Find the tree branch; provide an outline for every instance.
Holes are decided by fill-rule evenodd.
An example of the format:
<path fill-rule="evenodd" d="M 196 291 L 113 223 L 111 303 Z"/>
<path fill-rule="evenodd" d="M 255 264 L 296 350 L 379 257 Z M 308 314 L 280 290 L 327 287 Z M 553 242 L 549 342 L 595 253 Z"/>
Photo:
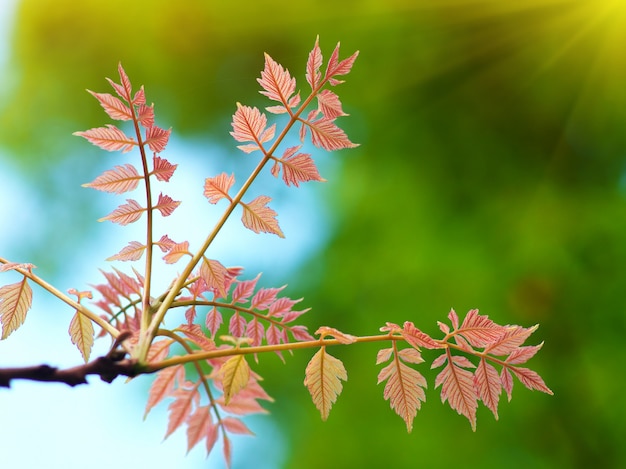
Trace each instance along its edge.
<path fill-rule="evenodd" d="M 86 377 L 90 375 L 98 375 L 103 381 L 110 383 L 119 376 L 134 377 L 142 373 L 141 367 L 139 367 L 137 361 L 132 359 L 124 359 L 125 354 L 119 350 L 104 356 L 100 357 L 86 364 L 66 369 L 61 369 L 47 365 L 0 369 L 0 387 L 9 388 L 12 380 L 21 379 L 36 381 L 64 383 L 73 387 L 80 384 L 88 384 Z"/>

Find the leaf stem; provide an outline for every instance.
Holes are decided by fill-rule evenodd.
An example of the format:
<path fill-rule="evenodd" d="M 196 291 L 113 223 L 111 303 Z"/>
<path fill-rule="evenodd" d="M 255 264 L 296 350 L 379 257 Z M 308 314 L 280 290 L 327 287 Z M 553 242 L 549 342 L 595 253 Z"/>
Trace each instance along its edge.
<path fill-rule="evenodd" d="M 171 366 L 222 357 L 229 357 L 237 355 L 249 355 L 269 352 L 288 351 L 337 345 L 350 345 L 336 339 L 317 339 L 319 340 L 250 347 L 239 347 L 224 349 L 218 349 L 206 352 L 198 352 L 191 354 L 171 358 L 158 362 L 146 364 L 143 368 L 144 373 L 152 373 Z M 381 335 L 357 337 L 355 341 L 350 343 L 364 343 L 371 342 L 404 340 L 403 336 L 395 335 L 385 334 Z"/>
<path fill-rule="evenodd" d="M 29 279 L 53 295 L 93 321 L 115 338 L 119 337 L 120 331 L 105 320 L 87 308 L 59 290 L 44 280 L 40 277 L 25 269 L 15 268 L 14 270 L 23 276 Z M 9 264 L 9 261 L 0 257 L 0 263 L 5 264 Z"/>

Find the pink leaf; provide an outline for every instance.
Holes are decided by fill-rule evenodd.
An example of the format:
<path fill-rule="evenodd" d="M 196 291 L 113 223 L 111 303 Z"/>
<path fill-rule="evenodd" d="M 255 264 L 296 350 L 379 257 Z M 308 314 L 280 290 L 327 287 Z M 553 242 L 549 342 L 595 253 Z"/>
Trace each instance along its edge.
<path fill-rule="evenodd" d="M 325 77 L 328 79 L 331 85 L 336 85 L 342 83 L 343 81 L 335 79 L 334 77 L 342 75 L 347 75 L 350 71 L 359 53 L 358 51 L 351 56 L 339 62 L 338 59 L 340 43 L 338 43 L 330 57 Z"/>
<path fill-rule="evenodd" d="M 110 117 L 115 120 L 127 121 L 132 119 L 132 113 L 129 107 L 117 98 L 107 93 L 97 93 L 87 90 L 91 94 L 96 98 L 109 116 Z"/>
<path fill-rule="evenodd" d="M 172 164 L 167 160 L 160 157 L 154 154 L 153 159 L 153 170 L 151 174 L 154 174 L 159 181 L 168 182 L 177 168 L 177 164 Z"/>
<path fill-rule="evenodd" d="M 474 376 L 474 384 L 478 396 L 482 401 L 492 412 L 496 420 L 498 419 L 498 415 L 497 410 L 500 396 L 502 389 L 502 384 L 500 378 L 496 369 L 483 358 L 480 362 Z"/>
<path fill-rule="evenodd" d="M 520 381 L 523 385 L 529 389 L 534 390 L 538 390 L 553 396 L 553 393 L 545 384 L 542 378 L 535 372 L 527 368 L 510 366 L 508 368 Z"/>
<path fill-rule="evenodd" d="M 189 390 L 180 388 L 174 391 L 175 400 L 169 405 L 168 409 L 170 413 L 167 430 L 164 439 L 165 439 L 170 435 L 185 422 L 191 413 L 194 403 L 197 403 L 199 396 L 197 389 Z"/>
<path fill-rule="evenodd" d="M 455 309 L 451 309 L 448 315 L 448 317 L 451 322 L 453 329 L 453 330 L 457 330 L 459 327 L 459 319 L 457 313 L 453 310 Z"/>
<path fill-rule="evenodd" d="M 172 214 L 175 209 L 180 205 L 181 201 L 175 201 L 168 196 L 161 193 L 158 198 L 157 205 L 152 208 L 158 209 L 163 217 L 166 217 Z"/>
<path fill-rule="evenodd" d="M 473 381 L 473 374 L 469 371 L 449 362 L 436 378 L 435 387 L 442 386 L 441 395 L 442 403 L 448 400 L 450 407 L 469 420 L 474 432 L 476 428 L 476 421 L 477 399 Z"/>
<path fill-rule="evenodd" d="M 239 419 L 231 417 L 223 418 L 222 423 L 228 432 L 238 434 L 254 435 L 254 433 Z"/>
<path fill-rule="evenodd" d="M 534 356 L 543 346 L 543 342 L 536 346 L 530 346 L 520 347 L 514 350 L 506 359 L 506 363 L 511 364 L 522 364 L 526 362 Z"/>
<path fill-rule="evenodd" d="M 171 129 L 167 130 L 162 129 L 156 126 L 151 126 L 146 131 L 146 135 L 144 143 L 148 145 L 151 151 L 158 153 L 162 152 L 168 143 L 169 137 L 171 133 Z"/>
<path fill-rule="evenodd" d="M 264 90 L 259 92 L 272 100 L 280 102 L 285 106 L 289 106 L 289 100 L 291 96 L 295 91 L 296 84 L 296 80 L 290 76 L 289 72 L 276 62 L 266 53 L 265 56 L 265 67 L 261 74 L 261 78 L 257 80 Z"/>
<path fill-rule="evenodd" d="M 231 317 L 229 324 L 229 333 L 234 337 L 244 337 L 246 334 L 246 325 L 247 327 L 246 319 L 237 312 Z"/>
<path fill-rule="evenodd" d="M 108 261 L 134 261 L 139 260 L 142 256 L 146 246 L 139 242 L 135 241 L 131 241 L 127 246 L 122 249 L 119 253 L 106 259 Z"/>
<path fill-rule="evenodd" d="M 333 120 L 339 117 L 349 115 L 343 112 L 342 105 L 337 95 L 329 90 L 323 90 L 317 95 L 318 105 L 318 110 L 327 118 Z"/>
<path fill-rule="evenodd" d="M 192 254 L 189 251 L 189 241 L 185 241 L 181 243 L 176 243 L 170 250 L 163 258 L 167 264 L 172 264 L 178 262 L 183 256 Z"/>
<path fill-rule="evenodd" d="M 488 316 L 478 314 L 478 309 L 473 309 L 468 312 L 458 331 L 473 347 L 486 347 L 491 344 L 497 343 L 506 332 L 507 328 L 503 326 L 498 325 L 489 319 Z"/>
<path fill-rule="evenodd" d="M 184 335 L 203 350 L 208 351 L 216 349 L 215 343 L 205 335 L 201 327 L 197 324 L 182 324 L 176 330 L 183 332 Z"/>
<path fill-rule="evenodd" d="M 284 239 L 284 235 L 281 230 L 276 219 L 276 212 L 267 206 L 272 198 L 265 196 L 260 196 L 247 204 L 240 202 L 243 207 L 242 221 L 245 227 L 257 233 L 263 232 L 275 234 Z"/>
<path fill-rule="evenodd" d="M 309 154 L 300 153 L 293 155 L 301 146 L 288 148 L 284 153 L 283 158 L 278 160 L 282 165 L 283 173 L 282 177 L 287 186 L 292 184 L 298 188 L 300 182 L 316 181 L 325 182 L 326 180 L 321 177 L 313 160 Z M 273 172 L 274 176 L 278 175 Z"/>
<path fill-rule="evenodd" d="M 268 312 L 269 316 L 281 316 L 291 311 L 291 308 L 296 304 L 303 300 L 302 299 L 294 300 L 286 297 L 282 297 L 273 302 L 270 307 Z"/>
<path fill-rule="evenodd" d="M 440 344 L 422 331 L 415 327 L 413 323 L 408 321 L 404 323 L 403 329 L 401 333 L 405 340 L 411 345 L 416 348 L 423 347 L 431 349 L 443 348 Z"/>
<path fill-rule="evenodd" d="M 309 54 L 306 67 L 306 79 L 309 84 L 313 90 L 317 88 L 319 84 L 321 77 L 320 68 L 322 64 L 323 59 L 320 47 L 319 46 L 319 35 L 316 39 L 314 47 Z"/>
<path fill-rule="evenodd" d="M 251 280 L 238 282 L 232 294 L 232 303 L 246 303 L 249 299 L 253 292 L 260 277 L 260 273 L 257 277 Z"/>
<path fill-rule="evenodd" d="M 137 115 L 137 119 L 140 124 L 146 129 L 154 126 L 154 120 L 155 122 L 154 114 L 154 110 L 153 105 L 148 106 L 143 103 L 138 108 Z"/>
<path fill-rule="evenodd" d="M 105 127 L 93 128 L 89 130 L 81 132 L 74 132 L 73 135 L 80 136 L 86 139 L 91 143 L 107 151 L 116 151 L 120 150 L 125 153 L 131 150 L 137 143 L 134 139 L 127 136 L 119 129 L 112 125 L 109 124 Z"/>
<path fill-rule="evenodd" d="M 425 394 L 424 389 L 427 385 L 426 381 L 420 373 L 396 359 L 393 359 L 391 363 L 383 368 L 378 375 L 378 384 L 388 380 L 384 390 L 384 396 L 385 400 L 389 400 L 391 408 L 405 421 L 408 433 L 412 431 L 412 425 L 418 409 L 421 407 L 421 402 L 425 401 Z"/>
<path fill-rule="evenodd" d="M 274 131 L 269 132 L 264 132 L 267 124 L 267 119 L 265 115 L 261 113 L 257 108 L 251 108 L 238 103 L 236 112 L 233 117 L 232 126 L 234 130 L 230 133 L 236 141 L 243 142 L 254 142 L 254 144 L 237 147 L 247 153 L 262 148 L 258 145 L 272 138 Z M 262 135 L 266 140 L 261 139 Z"/>
<path fill-rule="evenodd" d="M 506 331 L 498 341 L 485 348 L 485 352 L 498 356 L 510 354 L 512 352 L 525 342 L 530 335 L 538 329 L 538 324 L 530 328 L 524 328 L 520 326 L 506 326 Z"/>
<path fill-rule="evenodd" d="M 293 336 L 296 341 L 309 341 L 314 339 L 308 332 L 306 326 L 298 325 L 289 328 L 289 330 Z"/>
<path fill-rule="evenodd" d="M 176 380 L 181 381 L 184 377 L 184 366 L 179 365 L 163 369 L 164 370 L 158 372 L 156 379 L 153 381 L 149 391 L 148 400 L 144 414 L 144 419 L 146 418 L 150 410 L 174 391 L 175 384 Z"/>
<path fill-rule="evenodd" d="M 311 139 L 313 144 L 318 147 L 330 151 L 346 148 L 353 148 L 360 145 L 355 144 L 350 141 L 343 130 L 338 127 L 333 121 L 325 117 L 324 117 L 314 121 L 308 121 L 306 122 L 311 132 Z"/>
<path fill-rule="evenodd" d="M 132 104 L 138 106 L 145 105 L 146 102 L 145 95 L 144 87 L 142 85 L 140 88 L 135 94 L 132 101 Z"/>
<path fill-rule="evenodd" d="M 246 329 L 245 336 L 252 340 L 251 345 L 256 346 L 260 345 L 265 334 L 265 330 L 263 324 L 258 321 L 256 317 L 248 323 Z"/>
<path fill-rule="evenodd" d="M 226 283 L 227 270 L 219 261 L 204 259 L 200 268 L 200 276 L 205 282 L 208 288 L 216 292 L 220 297 L 224 298 L 227 296 Z"/>
<path fill-rule="evenodd" d="M 355 336 L 348 334 L 342 332 L 334 328 L 325 326 L 321 326 L 315 333 L 316 335 L 320 335 L 320 340 L 329 335 L 335 338 L 339 342 L 343 344 L 349 344 L 354 343 L 357 339 Z"/>
<path fill-rule="evenodd" d="M 117 223 L 121 225 L 126 225 L 134 222 L 138 220 L 146 209 L 140 206 L 138 202 L 132 199 L 127 199 L 128 203 L 120 206 L 108 215 L 98 220 L 99 222 L 109 220 L 114 223 Z"/>
<path fill-rule="evenodd" d="M 214 306 L 209 312 L 206 317 L 206 325 L 212 336 L 214 337 L 217 331 L 222 323 L 222 316 L 220 312 Z"/>
<path fill-rule="evenodd" d="M 251 308 L 254 309 L 264 310 L 268 308 L 276 299 L 277 294 L 284 289 L 287 285 L 277 288 L 266 288 L 258 290 L 254 296 L 251 302 Z"/>
<path fill-rule="evenodd" d="M 234 183 L 235 181 L 234 174 L 228 175 L 226 173 L 222 173 L 215 177 L 205 179 L 204 194 L 208 199 L 211 204 L 215 204 L 224 198 L 232 200 L 228 194 L 228 192 Z"/>
<path fill-rule="evenodd" d="M 505 390 L 507 394 L 508 400 L 510 403 L 512 396 L 513 382 L 512 375 L 506 367 L 502 367 L 500 378 L 502 385 Z"/>
<path fill-rule="evenodd" d="M 134 190 L 142 178 L 139 174 L 134 166 L 130 164 L 126 164 L 123 166 L 115 166 L 114 169 L 106 171 L 91 182 L 82 185 L 82 187 L 87 187 L 106 192 L 119 194 Z"/>
<path fill-rule="evenodd" d="M 216 426 L 213 424 L 210 413 L 210 408 L 207 406 L 199 406 L 189 418 L 187 430 L 187 453 L 200 441 L 210 435 L 212 437 L 214 433 L 216 439 L 217 437 Z M 211 449 L 215 443 L 211 444 Z"/>

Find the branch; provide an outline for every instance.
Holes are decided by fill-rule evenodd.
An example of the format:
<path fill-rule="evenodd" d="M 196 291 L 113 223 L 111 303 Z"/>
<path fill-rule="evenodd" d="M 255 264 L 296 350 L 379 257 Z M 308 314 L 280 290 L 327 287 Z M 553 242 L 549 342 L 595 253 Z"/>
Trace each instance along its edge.
<path fill-rule="evenodd" d="M 119 376 L 134 377 L 143 373 L 136 360 L 128 359 L 123 359 L 122 353 L 100 357 L 86 364 L 66 369 L 61 369 L 47 365 L 43 365 L 15 368 L 8 368 L 0 369 L 0 387 L 4 387 L 9 388 L 12 380 L 19 379 L 46 382 L 55 382 L 64 383 L 72 387 L 81 384 L 88 384 L 86 377 L 89 375 L 98 375 L 103 381 L 110 383 Z"/>

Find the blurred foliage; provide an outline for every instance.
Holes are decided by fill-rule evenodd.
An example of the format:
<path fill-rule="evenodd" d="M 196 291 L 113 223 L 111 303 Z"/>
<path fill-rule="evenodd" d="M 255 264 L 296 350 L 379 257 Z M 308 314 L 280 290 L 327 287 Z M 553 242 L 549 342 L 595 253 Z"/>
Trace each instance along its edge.
<path fill-rule="evenodd" d="M 84 92 L 84 87 L 101 91 L 120 59 L 135 82 L 145 84 L 149 99 L 157 103 L 157 120 L 180 135 L 228 139 L 229 119 L 237 102 L 266 105 L 254 90 L 265 50 L 302 80 L 304 60 L 318 33 L 325 53 L 340 39 L 344 56 L 359 48 L 362 54 L 339 94 L 350 117 L 343 122 L 350 138 L 363 146 L 334 156 L 344 161 L 340 174 L 332 175 L 322 194 L 333 212 L 335 230 L 327 247 L 305 264 L 289 290 L 315 308 L 309 319 L 312 330 L 324 323 L 353 334 L 372 334 L 387 321 L 411 320 L 431 334 L 452 306 L 461 314 L 475 306 L 501 323 L 542 324 L 533 341 L 547 343 L 532 363 L 556 394 L 552 398 L 515 386 L 513 403 L 501 402 L 500 423 L 482 408 L 475 435 L 465 420 L 440 404 L 437 391 L 430 388 L 411 435 L 382 399 L 382 386 L 376 386 L 375 345 L 336 348 L 330 352 L 344 360 L 350 377 L 327 422 L 321 422 L 302 384 L 307 353 L 297 353 L 284 364 L 262 358 L 259 370 L 277 403 L 270 410 L 284 426 L 290 453 L 287 467 L 428 467 L 455 466 L 492 468 L 626 467 L 626 410 L 622 399 L 624 355 L 626 262 L 626 203 L 624 192 L 626 100 L 625 9 L 618 0 L 530 0 L 523 2 L 488 0 L 299 1 L 167 2 L 24 0 L 19 5 L 8 80 L 0 110 L 0 143 L 13 151 L 26 172 L 39 174 L 76 150 L 70 132 L 102 124 L 102 112 Z M 436 373 L 423 370 L 432 385 Z"/>

